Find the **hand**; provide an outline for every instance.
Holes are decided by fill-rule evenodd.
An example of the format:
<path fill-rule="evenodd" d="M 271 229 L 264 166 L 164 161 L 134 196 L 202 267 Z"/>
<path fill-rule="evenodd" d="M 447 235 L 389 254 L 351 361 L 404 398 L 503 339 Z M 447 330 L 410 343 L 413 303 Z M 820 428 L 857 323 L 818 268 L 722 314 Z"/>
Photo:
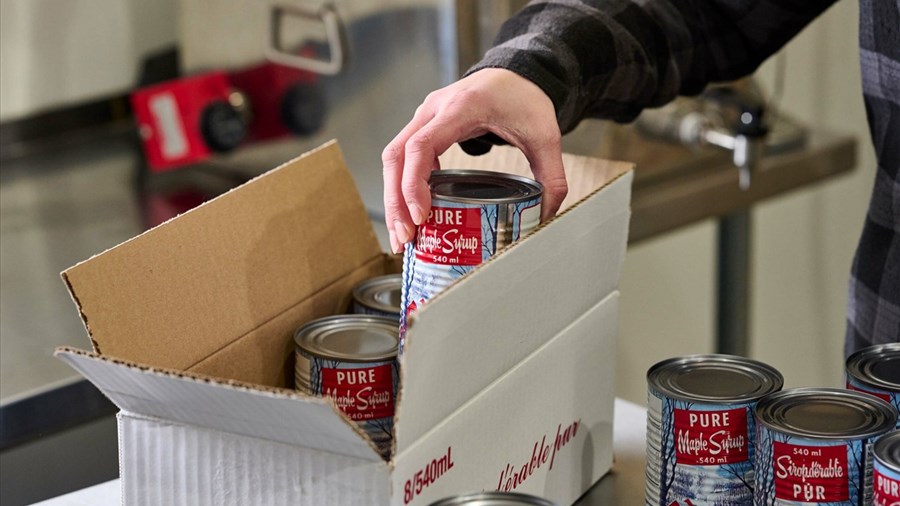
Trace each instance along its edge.
<path fill-rule="evenodd" d="M 491 68 L 478 71 L 451 85 L 431 93 L 417 109 L 413 118 L 387 146 L 382 153 L 383 167 L 385 218 L 393 253 L 400 253 L 404 245 L 414 237 L 416 226 L 424 222 L 431 207 L 431 196 L 428 183 L 431 170 L 440 170 L 438 156 L 455 143 L 492 133 L 520 149 L 526 157 L 537 180 L 543 184 L 542 221 L 554 216 L 567 192 L 561 154 L 561 136 L 552 101 L 540 88 L 530 81 L 508 70 Z"/>

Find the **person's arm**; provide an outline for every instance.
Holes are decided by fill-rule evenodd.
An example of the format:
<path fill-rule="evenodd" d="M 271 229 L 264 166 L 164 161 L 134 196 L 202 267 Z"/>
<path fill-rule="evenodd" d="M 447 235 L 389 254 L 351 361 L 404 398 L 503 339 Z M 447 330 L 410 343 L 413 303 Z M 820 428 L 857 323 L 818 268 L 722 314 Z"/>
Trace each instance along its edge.
<path fill-rule="evenodd" d="M 553 101 L 562 133 L 570 131 L 586 116 L 625 122 L 633 120 L 644 108 L 664 105 L 679 95 L 698 94 L 711 82 L 731 80 L 748 75 L 830 5 L 834 0 L 560 0 L 531 3 L 504 24 L 491 49 L 466 75 L 485 68 L 497 67 L 508 69 L 538 84 Z"/>
<path fill-rule="evenodd" d="M 533 2 L 504 24 L 494 46 L 463 79 L 428 96 L 411 121 L 388 145 L 383 152 L 385 214 L 393 252 L 413 238 L 415 227 L 426 219 L 431 200 L 427 182 L 431 171 L 439 168 L 438 157 L 455 142 L 468 141 L 462 145 L 470 151 L 484 148 L 482 139 L 498 138 L 517 147 L 525 154 L 537 179 L 545 186 L 542 220 L 556 213 L 567 191 L 561 159 L 560 134 L 572 130 L 585 116 L 630 121 L 644 108 L 663 104 L 680 94 L 699 93 L 709 82 L 732 79 L 748 74 L 835 0 L 557 0 Z"/>

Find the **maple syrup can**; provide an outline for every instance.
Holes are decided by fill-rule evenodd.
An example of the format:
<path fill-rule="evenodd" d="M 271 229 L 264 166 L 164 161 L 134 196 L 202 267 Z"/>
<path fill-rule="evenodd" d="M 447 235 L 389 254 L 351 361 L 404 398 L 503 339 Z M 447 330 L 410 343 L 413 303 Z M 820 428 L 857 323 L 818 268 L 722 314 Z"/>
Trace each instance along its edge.
<path fill-rule="evenodd" d="M 884 401 L 870 395 L 843 389 L 821 388 L 797 388 L 782 391 L 766 397 L 757 404 L 756 411 L 757 420 L 754 505 L 807 505 L 852 506 L 872 504 L 872 458 L 871 445 L 877 437 L 893 429 L 897 419 L 897 411 Z"/>
<path fill-rule="evenodd" d="M 879 438 L 873 448 L 874 457 L 873 464 L 873 506 L 900 506 L 900 431 L 894 431 Z"/>
<path fill-rule="evenodd" d="M 390 317 L 399 322 L 401 304 L 402 278 L 399 273 L 377 277 L 364 281 L 355 286 L 352 293 L 353 298 L 352 307 L 352 312 L 356 314 L 365 314 Z"/>
<path fill-rule="evenodd" d="M 329 397 L 343 413 L 367 433 L 385 459 L 389 459 L 393 437 L 393 424 L 398 376 L 397 354 L 398 346 L 397 321 L 390 317 L 363 315 L 342 315 L 317 319 L 299 328 L 295 334 L 295 388 L 310 395 Z"/>
<path fill-rule="evenodd" d="M 557 506 L 556 504 L 545 499 L 526 494 L 513 492 L 503 492 L 493 491 L 491 492 L 481 492 L 449 497 L 430 504 L 429 506 Z"/>
<path fill-rule="evenodd" d="M 783 377 L 777 370 L 761 362 L 731 355 L 695 355 L 662 361 L 650 368 L 647 374 L 648 388 L 647 435 L 646 504 L 654 506 L 746 505 L 753 501 L 753 442 L 755 429 L 754 408 L 762 397 L 782 389 Z"/>
<path fill-rule="evenodd" d="M 499 250 L 531 232 L 540 222 L 543 187 L 539 182 L 523 177 L 499 172 L 464 170 L 442 170 L 432 172 L 430 178 L 432 205 L 425 222 L 419 226 L 414 241 L 406 245 L 403 262 L 402 307 L 400 329 L 402 353 L 407 317 L 419 307 L 461 277 L 491 257 Z"/>
<path fill-rule="evenodd" d="M 891 404 L 895 409 L 900 410 L 900 343 L 891 343 L 865 348 L 851 355 L 846 361 L 846 385 L 848 389 L 864 392 L 874 395 Z M 896 428 L 900 428 L 899 420 Z"/>

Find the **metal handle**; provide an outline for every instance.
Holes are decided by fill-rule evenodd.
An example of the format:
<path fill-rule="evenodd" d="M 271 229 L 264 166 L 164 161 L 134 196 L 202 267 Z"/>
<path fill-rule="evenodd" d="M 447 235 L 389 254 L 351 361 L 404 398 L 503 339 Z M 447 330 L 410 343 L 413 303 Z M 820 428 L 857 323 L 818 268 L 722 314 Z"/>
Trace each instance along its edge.
<path fill-rule="evenodd" d="M 325 4 L 316 9 L 297 5 L 276 5 L 272 7 L 271 19 L 271 37 L 265 52 L 266 58 L 275 63 L 303 70 L 325 75 L 335 75 L 341 72 L 344 63 L 345 55 L 342 38 L 342 30 L 339 16 L 333 6 L 329 4 Z M 293 16 L 309 20 L 318 21 L 324 25 L 330 56 L 328 60 L 307 57 L 287 52 L 281 45 L 282 28 L 285 17 Z"/>

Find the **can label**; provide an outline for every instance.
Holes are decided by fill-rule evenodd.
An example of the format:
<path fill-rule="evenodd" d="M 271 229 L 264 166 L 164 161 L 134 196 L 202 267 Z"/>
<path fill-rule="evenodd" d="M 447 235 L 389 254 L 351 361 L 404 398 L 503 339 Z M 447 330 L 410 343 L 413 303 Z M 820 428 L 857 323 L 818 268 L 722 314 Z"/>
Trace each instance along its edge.
<path fill-rule="evenodd" d="M 369 363 L 354 363 L 316 357 L 308 357 L 309 367 L 309 394 L 326 397 L 331 399 L 343 413 L 358 424 L 374 442 L 383 456 L 388 457 L 391 450 L 398 369 L 396 361 Z"/>
<path fill-rule="evenodd" d="M 755 488 L 756 499 L 754 504 L 765 505 L 799 505 L 824 504 L 832 506 L 870 504 L 871 490 L 868 479 L 872 466 L 868 440 L 823 441 L 807 439 L 780 433 L 759 425 L 756 445 L 757 451 Z"/>
<path fill-rule="evenodd" d="M 775 496 L 779 499 L 794 501 L 801 500 L 807 502 L 837 502 L 849 500 L 847 450 L 845 446 L 818 446 L 796 445 L 775 440 L 773 450 Z"/>
<path fill-rule="evenodd" d="M 674 427 L 676 434 L 676 460 L 687 465 L 730 464 L 748 461 L 749 448 L 747 430 L 747 411 L 744 407 L 735 409 L 703 411 L 676 408 L 674 414 Z"/>
<path fill-rule="evenodd" d="M 419 226 L 415 240 L 406 245 L 403 262 L 400 322 L 400 354 L 404 349 L 407 318 L 438 293 L 494 255 L 497 249 L 517 240 L 539 224 L 541 196 L 534 199 L 520 203 L 469 204 L 433 199 L 433 205 L 425 222 Z"/>
<path fill-rule="evenodd" d="M 846 388 L 850 390 L 866 393 L 877 397 L 892 405 L 896 409 L 900 412 L 900 392 L 892 392 L 871 387 L 860 382 L 848 375 L 846 383 Z M 899 417 L 895 427 L 900 429 L 900 419 Z"/>
<path fill-rule="evenodd" d="M 369 420 L 377 418 L 394 417 L 394 398 L 392 372 L 392 364 L 382 364 L 370 367 L 344 368 L 321 367 L 321 385 L 322 395 L 332 399 L 341 410 L 351 419 L 355 421 Z"/>
<path fill-rule="evenodd" d="M 400 318 L 397 312 L 391 313 L 387 312 L 371 307 L 365 305 L 358 302 L 359 301 L 353 301 L 352 312 L 355 314 L 359 314 L 390 317 L 396 319 Z"/>
<path fill-rule="evenodd" d="M 873 504 L 876 506 L 900 506 L 900 473 L 886 467 L 876 457 L 873 467 Z"/>
<path fill-rule="evenodd" d="M 670 399 L 651 390 L 648 396 L 647 453 L 647 504 L 664 506 L 690 504 L 697 506 L 709 504 L 724 505 L 749 504 L 752 500 L 753 467 L 752 462 L 754 451 L 751 436 L 754 432 L 753 403 L 727 405 L 707 404 Z"/>
<path fill-rule="evenodd" d="M 473 266 L 481 263 L 486 253 L 489 257 L 493 251 L 483 251 L 485 243 L 482 227 L 490 221 L 482 219 L 482 208 L 435 206 L 430 211 L 427 220 L 419 227 L 415 242 L 415 255 L 417 260 L 436 264 Z"/>

